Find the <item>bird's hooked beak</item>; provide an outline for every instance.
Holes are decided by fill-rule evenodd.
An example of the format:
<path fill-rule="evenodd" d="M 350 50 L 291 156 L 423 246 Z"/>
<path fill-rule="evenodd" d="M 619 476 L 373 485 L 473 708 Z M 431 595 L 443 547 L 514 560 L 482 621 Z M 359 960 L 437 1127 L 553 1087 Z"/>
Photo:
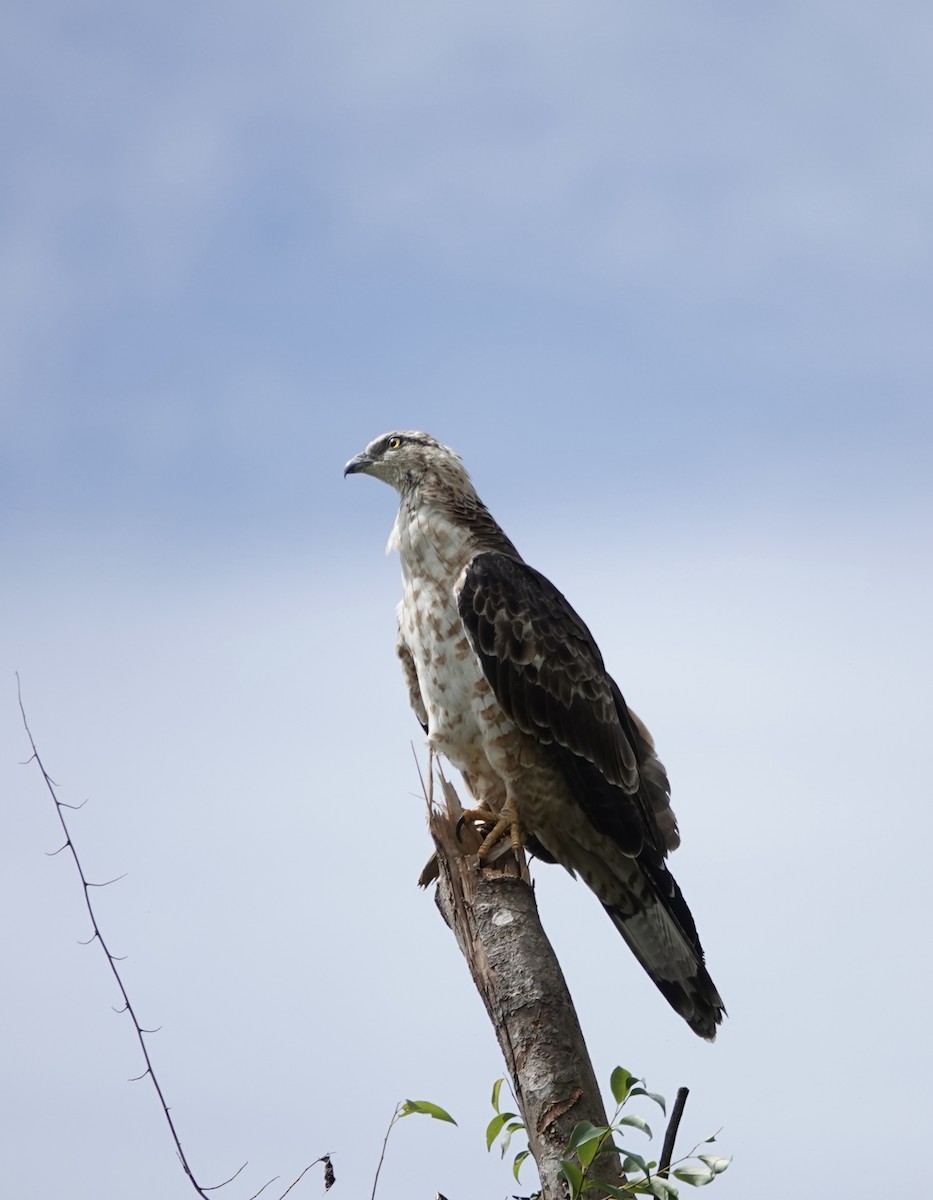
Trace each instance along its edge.
<path fill-rule="evenodd" d="M 365 473 L 368 467 L 373 466 L 373 460 L 365 451 L 351 459 L 346 465 L 344 469 L 344 477 L 350 474 L 359 473 Z"/>

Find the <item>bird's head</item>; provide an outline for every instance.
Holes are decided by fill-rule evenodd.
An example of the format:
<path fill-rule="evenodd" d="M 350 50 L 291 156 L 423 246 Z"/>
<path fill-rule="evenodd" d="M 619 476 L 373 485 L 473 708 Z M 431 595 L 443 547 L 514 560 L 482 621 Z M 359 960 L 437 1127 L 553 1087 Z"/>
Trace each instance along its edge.
<path fill-rule="evenodd" d="M 421 485 L 427 480 L 459 489 L 472 488 L 460 457 L 427 433 L 415 431 L 393 431 L 374 439 L 363 452 L 352 459 L 345 465 L 344 474 L 364 473 L 380 479 L 404 494 Z"/>

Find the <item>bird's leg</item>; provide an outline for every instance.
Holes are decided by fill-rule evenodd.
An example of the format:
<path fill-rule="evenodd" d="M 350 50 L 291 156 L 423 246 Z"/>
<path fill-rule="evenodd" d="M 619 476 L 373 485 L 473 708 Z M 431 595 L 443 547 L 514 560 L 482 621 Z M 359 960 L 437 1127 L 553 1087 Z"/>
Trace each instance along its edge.
<path fill-rule="evenodd" d="M 465 821 L 493 826 L 485 835 L 477 853 L 481 863 L 487 859 L 508 830 L 511 848 L 516 854 L 522 850 L 524 843 L 518 811 L 512 799 L 508 797 L 499 813 L 484 804 L 476 808 L 464 810 L 457 828 Z"/>

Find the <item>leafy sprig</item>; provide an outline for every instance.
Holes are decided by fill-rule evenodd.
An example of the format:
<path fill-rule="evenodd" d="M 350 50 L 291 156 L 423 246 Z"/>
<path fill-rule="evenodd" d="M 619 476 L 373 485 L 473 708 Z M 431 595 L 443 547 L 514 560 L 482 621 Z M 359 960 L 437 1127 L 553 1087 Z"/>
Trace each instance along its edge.
<path fill-rule="evenodd" d="M 525 1125 L 518 1114 L 510 1111 L 503 1112 L 500 1108 L 500 1094 L 504 1079 L 500 1078 L 494 1082 L 491 1100 L 495 1115 L 488 1125 L 486 1131 L 487 1150 L 491 1150 L 498 1138 L 500 1145 L 501 1157 L 504 1158 L 510 1146 L 514 1134 L 525 1130 Z M 518 1181 L 521 1167 L 531 1153 L 527 1146 L 515 1153 L 512 1166 L 513 1177 Z"/>
<path fill-rule="evenodd" d="M 731 1159 L 711 1154 L 697 1154 L 697 1146 L 689 1155 L 672 1165 L 649 1160 L 615 1140 L 632 1128 L 652 1138 L 651 1128 L 642 1116 L 622 1112 L 632 1097 L 645 1097 L 657 1105 L 666 1117 L 666 1101 L 662 1095 L 648 1091 L 641 1080 L 622 1067 L 616 1067 L 611 1075 L 610 1088 L 616 1104 L 615 1114 L 607 1125 L 595 1125 L 587 1121 L 579 1122 L 573 1130 L 562 1165 L 562 1171 L 570 1192 L 570 1200 L 579 1200 L 589 1191 L 597 1189 L 614 1200 L 623 1200 L 634 1195 L 649 1195 L 661 1200 L 677 1200 L 679 1189 L 670 1181 L 672 1177 L 691 1186 L 705 1186 L 729 1166 Z M 590 1169 L 603 1151 L 611 1148 L 621 1155 L 623 1171 L 628 1178 L 620 1187 L 591 1178 Z M 701 1144 L 715 1142 L 714 1135 Z"/>
<path fill-rule="evenodd" d="M 371 1196 L 371 1200 L 374 1200 L 389 1138 L 394 1127 L 402 1118 L 412 1115 L 425 1115 L 433 1119 L 451 1123 L 458 1124 L 449 1113 L 438 1105 L 426 1100 L 406 1100 L 398 1103 L 386 1131 L 379 1160 L 375 1174 Z"/>

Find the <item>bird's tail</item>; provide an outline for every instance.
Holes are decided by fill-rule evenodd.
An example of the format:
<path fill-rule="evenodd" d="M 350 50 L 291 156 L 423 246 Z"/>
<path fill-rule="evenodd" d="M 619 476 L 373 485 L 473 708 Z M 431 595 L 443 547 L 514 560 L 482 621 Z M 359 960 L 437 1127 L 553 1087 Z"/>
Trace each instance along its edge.
<path fill-rule="evenodd" d="M 700 1037 L 713 1041 L 725 1011 L 723 1003 L 705 965 L 704 956 L 692 917 L 678 885 L 664 863 L 642 863 L 643 881 L 649 883 L 650 895 L 642 898 L 640 903 L 619 905 L 604 902 L 604 907 L 646 972 L 672 1007 Z"/>
<path fill-rule="evenodd" d="M 573 874 L 578 875 L 599 899 L 648 975 L 671 1005 L 697 1034 L 712 1041 L 726 1010 L 709 974 L 693 917 L 677 883 L 665 864 L 665 851 L 677 843 L 676 829 L 667 799 L 666 775 L 655 776 L 655 794 L 631 796 L 609 782 L 593 764 L 566 750 L 553 750 L 572 802 L 562 806 L 558 826 L 539 821 L 534 829 L 534 845 L 542 848 L 547 859 L 559 862 Z M 658 820 L 658 807 L 665 808 L 669 817 L 665 832 Z"/>

